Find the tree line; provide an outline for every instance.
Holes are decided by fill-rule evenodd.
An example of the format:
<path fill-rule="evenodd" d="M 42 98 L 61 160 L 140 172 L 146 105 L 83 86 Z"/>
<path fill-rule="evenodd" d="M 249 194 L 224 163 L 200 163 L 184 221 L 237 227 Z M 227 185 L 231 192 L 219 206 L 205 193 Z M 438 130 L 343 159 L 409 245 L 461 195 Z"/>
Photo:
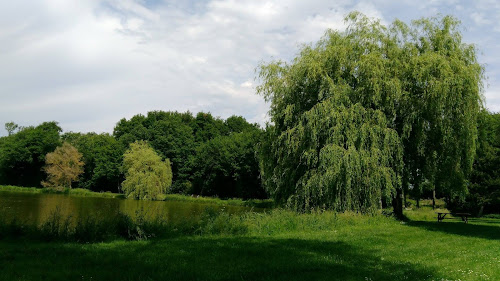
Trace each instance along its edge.
<path fill-rule="evenodd" d="M 241 117 L 233 116 L 224 120 L 203 112 L 198 114 L 156 111 L 120 120 L 116 125 L 112 135 L 100 134 L 62 133 L 56 122 L 47 122 L 36 127 L 18 128 L 15 123 L 5 124 L 10 136 L 0 138 L 0 184 L 37 185 L 44 179 L 43 167 L 46 153 L 53 151 L 64 142 L 72 144 L 82 155 L 84 172 L 78 183 L 79 188 L 116 191 L 144 184 L 155 186 L 159 182 L 169 183 L 166 192 L 226 197 L 263 198 L 269 195 L 278 204 L 299 210 L 322 209 L 371 213 L 378 209 L 391 206 L 397 216 L 401 216 L 406 198 L 420 199 L 427 197 L 444 197 L 450 208 L 483 212 L 498 212 L 500 204 L 500 126 L 499 115 L 485 110 L 483 94 L 484 67 L 478 62 L 476 45 L 463 43 L 458 19 L 448 16 L 420 19 L 408 24 L 397 20 L 388 26 L 354 11 L 346 17 L 346 31 L 328 31 L 317 43 L 303 46 L 292 62 L 278 61 L 262 64 L 257 71 L 260 84 L 256 90 L 270 105 L 270 121 L 264 130 Z M 156 177 L 144 179 L 135 177 L 129 173 L 149 174 L 137 167 L 157 167 Z M 142 160 L 134 155 L 149 155 Z"/>
<path fill-rule="evenodd" d="M 41 186 L 43 182 L 50 184 L 47 180 L 46 156 L 67 143 L 74 147 L 81 155 L 81 160 L 84 164 L 83 171 L 75 183 L 76 187 L 97 191 L 120 192 L 133 181 L 125 177 L 129 168 L 124 160 L 132 145 L 144 140 L 142 149 L 143 161 L 149 157 L 154 157 L 144 148 L 145 143 L 163 161 L 167 161 L 171 179 L 168 185 L 168 193 L 197 194 L 207 196 L 251 198 L 265 198 L 266 194 L 261 184 L 259 169 L 255 147 L 263 131 L 258 125 L 247 122 L 242 116 L 232 116 L 225 120 L 213 117 L 210 113 L 199 112 L 195 117 L 189 112 L 183 113 L 175 112 L 153 111 L 145 115 L 138 114 L 129 119 L 122 119 L 116 125 L 112 134 L 80 133 L 69 132 L 64 134 L 56 122 L 46 122 L 39 125 L 19 128 L 13 121 L 6 124 L 10 135 L 0 138 L 0 184 L 27 186 Z"/>

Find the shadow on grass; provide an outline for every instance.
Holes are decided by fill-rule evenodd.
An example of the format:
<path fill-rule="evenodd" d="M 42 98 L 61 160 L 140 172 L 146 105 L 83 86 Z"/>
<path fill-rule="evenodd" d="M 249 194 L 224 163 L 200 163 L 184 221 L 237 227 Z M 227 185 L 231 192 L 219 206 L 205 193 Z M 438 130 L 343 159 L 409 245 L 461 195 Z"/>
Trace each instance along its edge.
<path fill-rule="evenodd" d="M 407 225 L 422 228 L 427 230 L 443 232 L 448 234 L 452 234 L 470 237 L 475 237 L 488 239 L 495 240 L 500 240 L 500 220 L 484 219 L 470 219 L 468 224 L 463 223 L 460 218 L 456 221 L 446 221 L 438 223 L 439 222 L 423 221 L 417 221 L 407 220 Z"/>
<path fill-rule="evenodd" d="M 88 245 L 70 244 L 27 244 L 18 241 L 13 243 L 0 242 L 0 279 L 5 280 L 431 280 L 433 271 L 430 267 L 423 268 L 406 262 L 387 261 L 374 252 L 341 242 L 330 242 L 295 239 L 274 239 L 241 237 L 225 238 L 186 237 L 182 238 L 147 242 L 117 242 L 109 244 L 92 244 Z"/>

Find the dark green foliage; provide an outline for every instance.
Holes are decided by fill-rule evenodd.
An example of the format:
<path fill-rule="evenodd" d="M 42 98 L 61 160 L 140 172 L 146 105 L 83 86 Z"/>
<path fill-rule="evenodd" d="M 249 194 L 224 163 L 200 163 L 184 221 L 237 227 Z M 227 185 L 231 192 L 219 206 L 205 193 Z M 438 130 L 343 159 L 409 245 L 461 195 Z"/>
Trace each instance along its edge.
<path fill-rule="evenodd" d="M 122 162 L 123 154 L 125 150 L 123 145 L 112 136 L 108 134 L 103 134 L 89 133 L 85 134 L 79 133 L 65 133 L 62 137 L 63 140 L 68 142 L 75 146 L 83 156 L 83 162 L 85 163 L 83 176 L 81 175 L 78 187 L 96 191 L 105 191 L 118 192 L 120 184 L 123 180 L 123 175 L 120 169 Z"/>
<path fill-rule="evenodd" d="M 146 140 L 164 159 L 169 158 L 172 164 L 173 182 L 170 192 L 179 193 L 190 193 L 224 197 L 261 198 L 266 197 L 261 186 L 255 153 L 255 146 L 259 139 L 258 135 L 260 128 L 255 124 L 248 123 L 242 116 L 231 116 L 225 121 L 219 118 L 215 118 L 209 113 L 200 112 L 194 117 L 190 112 L 184 113 L 155 111 L 147 113 L 147 116 L 137 115 L 128 120 L 122 119 L 115 128 L 114 135 L 122 144 L 127 146 L 132 142 L 138 140 Z"/>
<path fill-rule="evenodd" d="M 125 146 L 137 140 L 148 140 L 149 138 L 148 130 L 144 125 L 146 118 L 141 114 L 133 116 L 129 121 L 124 118 L 119 121 L 115 127 L 113 132 L 113 136 L 118 140 Z"/>
<path fill-rule="evenodd" d="M 190 112 L 185 113 L 171 112 L 154 111 L 148 113 L 147 117 L 140 115 L 136 115 L 129 120 L 123 119 L 117 124 L 114 130 L 114 135 L 116 139 L 126 146 L 135 141 L 140 140 L 146 140 L 160 154 L 162 158 L 169 158 L 172 164 L 173 180 L 173 190 L 183 189 L 180 186 L 188 179 L 191 173 L 191 169 L 188 164 L 188 157 L 194 153 L 195 145 L 195 138 L 193 128 L 197 126 L 194 119 Z"/>
<path fill-rule="evenodd" d="M 62 130 L 56 122 L 45 122 L 35 127 L 31 126 L 22 128 L 16 133 L 9 136 L 0 138 L 0 184 L 24 186 L 40 186 L 40 182 L 45 179 L 45 173 L 41 170 L 45 163 L 45 155 L 53 151 L 61 144 L 59 135 Z"/>
<path fill-rule="evenodd" d="M 162 155 L 162 157 L 170 159 L 172 164 L 172 171 L 175 176 L 174 181 L 176 181 L 176 187 L 186 181 L 191 173 L 191 169 L 188 165 L 188 157 L 194 153 L 194 141 L 192 128 L 184 121 L 180 118 L 169 118 L 171 119 L 160 120 L 154 123 L 153 127 L 150 127 L 151 135 L 151 139 L 150 143 L 152 147 Z"/>
<path fill-rule="evenodd" d="M 90 133 L 66 133 L 60 137 L 61 128 L 54 122 L 47 122 L 37 127 L 19 128 L 15 123 L 10 122 L 5 125 L 11 135 L 0 138 L 0 184 L 27 186 L 40 186 L 40 182 L 45 179 L 45 175 L 41 169 L 45 161 L 45 155 L 52 151 L 64 141 L 69 142 L 83 155 L 84 171 L 78 182 L 78 187 L 95 191 L 103 191 L 120 192 L 125 173 L 120 170 L 123 160 L 123 154 L 130 144 L 139 140 L 146 140 L 164 160 L 169 159 L 173 175 L 173 183 L 167 192 L 176 193 L 192 193 L 195 189 L 192 183 L 195 171 L 193 165 L 202 172 L 197 173 L 196 181 L 202 182 L 201 176 L 213 177 L 209 168 L 200 166 L 191 160 L 199 152 L 204 153 L 200 147 L 215 139 L 220 138 L 231 147 L 233 156 L 223 161 L 233 161 L 236 154 L 241 168 L 232 163 L 232 170 L 224 174 L 225 182 L 233 182 L 223 187 L 214 187 L 221 181 L 210 181 L 210 195 L 226 197 L 241 196 L 245 198 L 265 198 L 260 182 L 258 169 L 256 169 L 255 148 L 260 130 L 258 125 L 249 123 L 241 116 L 232 116 L 225 120 L 213 117 L 210 113 L 199 112 L 195 117 L 189 112 L 183 113 L 175 112 L 153 111 L 144 116 L 139 114 L 129 120 L 123 119 L 119 121 L 114 129 L 113 135 Z M 251 132 L 247 139 L 237 135 Z M 235 153 L 235 148 L 240 148 L 244 151 Z M 214 146 L 219 140 L 205 146 Z M 200 191 L 208 186 L 196 189 Z"/>
<path fill-rule="evenodd" d="M 192 193 L 207 196 L 218 196 L 224 198 L 238 197 L 246 199 L 251 198 L 265 198 L 266 195 L 262 187 L 260 180 L 260 176 L 258 163 L 255 152 L 255 145 L 259 138 L 260 130 L 253 128 L 253 130 L 239 133 L 233 133 L 228 136 L 219 136 L 202 144 L 198 147 L 195 155 L 191 160 L 194 173 Z"/>
<path fill-rule="evenodd" d="M 228 129 L 225 125 L 224 121 L 219 118 L 215 118 L 209 113 L 199 112 L 195 118 L 195 126 L 193 130 L 195 137 L 195 141 L 198 143 L 203 143 L 216 137 L 222 135 L 228 135 Z"/>
<path fill-rule="evenodd" d="M 251 131 L 259 128 L 260 127 L 256 124 L 252 124 L 247 122 L 245 118 L 238 116 L 233 115 L 225 120 L 225 123 L 227 128 L 226 130 L 229 134 L 234 133 L 239 133 L 245 131 Z"/>
<path fill-rule="evenodd" d="M 262 148 L 262 171 L 268 191 L 280 202 L 287 202 L 299 209 L 318 207 L 342 210 L 373 211 L 380 196 L 392 195 L 395 212 L 401 217 L 403 191 L 418 189 L 425 183 L 435 186 L 439 193 L 451 197 L 466 195 L 466 180 L 470 172 L 475 153 L 475 142 L 477 137 L 476 118 L 482 106 L 481 98 L 483 67 L 478 63 L 474 46 L 462 42 L 457 20 L 449 16 L 415 21 L 409 26 L 397 20 L 389 28 L 358 13 L 351 13 L 346 19 L 349 28 L 344 32 L 329 31 L 316 45 L 303 47 L 298 56 L 290 63 L 278 61 L 262 66 L 259 73 L 262 83 L 257 90 L 271 105 L 270 114 L 273 125 L 268 127 L 267 141 Z"/>
<path fill-rule="evenodd" d="M 482 211 L 485 213 L 500 213 L 500 113 L 490 113 L 484 110 L 480 116 L 478 125 L 479 135 L 477 156 L 473 166 L 473 171 L 470 180 L 469 193 L 464 201 L 454 202 L 457 208 L 471 212 L 476 214 Z"/>

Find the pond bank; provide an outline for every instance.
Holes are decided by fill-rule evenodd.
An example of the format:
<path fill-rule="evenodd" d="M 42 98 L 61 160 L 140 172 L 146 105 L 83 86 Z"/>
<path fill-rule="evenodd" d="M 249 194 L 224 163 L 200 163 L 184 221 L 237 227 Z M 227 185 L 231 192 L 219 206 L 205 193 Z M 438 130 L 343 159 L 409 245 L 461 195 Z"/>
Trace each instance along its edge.
<path fill-rule="evenodd" d="M 0 189 L 0 227 L 7 236 L 27 236 L 47 240 L 82 241 L 95 241 L 111 239 L 115 237 L 123 237 L 127 239 L 136 239 L 130 236 L 141 236 L 142 232 L 157 236 L 170 236 L 176 232 L 186 234 L 192 234 L 198 230 L 205 232 L 204 228 L 199 225 L 202 221 L 228 218 L 232 215 L 239 215 L 249 212 L 262 212 L 268 209 L 246 206 L 239 204 L 223 204 L 223 200 L 208 200 L 204 198 L 192 198 L 185 196 L 176 196 L 177 200 L 173 199 L 161 201 L 139 200 L 117 198 L 112 194 L 88 192 L 73 194 L 74 190 L 66 190 L 56 193 L 42 189 L 34 189 L 14 187 Z M 89 231 L 91 235 L 81 234 Z M 232 202 L 245 202 L 233 200 Z"/>
<path fill-rule="evenodd" d="M 241 206 L 261 208 L 271 208 L 275 205 L 272 199 L 252 199 L 244 200 L 239 198 L 225 199 L 210 197 L 206 197 L 194 195 L 170 194 L 166 194 L 158 201 L 186 201 L 211 204 L 233 206 Z M 65 194 L 74 196 L 93 197 L 116 198 L 120 198 L 124 199 L 126 198 L 124 194 L 105 192 L 96 192 L 85 189 L 77 188 L 70 189 L 68 188 L 40 188 L 30 187 L 10 186 L 0 185 L 0 191 L 9 191 L 33 193 L 56 194 Z"/>

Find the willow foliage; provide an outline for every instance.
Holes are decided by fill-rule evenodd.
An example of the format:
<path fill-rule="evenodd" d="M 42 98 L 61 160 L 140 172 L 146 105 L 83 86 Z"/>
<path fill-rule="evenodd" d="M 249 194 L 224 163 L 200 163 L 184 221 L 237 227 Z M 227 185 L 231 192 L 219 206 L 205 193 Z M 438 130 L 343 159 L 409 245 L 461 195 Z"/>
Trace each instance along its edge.
<path fill-rule="evenodd" d="M 130 144 L 130 148 L 125 152 L 123 160 L 123 166 L 125 174 L 125 180 L 122 184 L 122 188 L 127 197 L 131 197 L 135 199 L 148 199 L 153 200 L 158 199 L 160 195 L 167 193 L 167 189 L 172 185 L 172 172 L 169 159 L 162 161 L 161 157 L 144 141 L 137 141 Z"/>
<path fill-rule="evenodd" d="M 481 96 L 483 69 L 477 62 L 475 46 L 462 43 L 457 21 L 451 17 L 416 20 L 409 26 L 397 20 L 389 28 L 358 13 L 351 13 L 346 19 L 349 27 L 343 32 L 329 30 L 322 39 L 313 46 L 305 46 L 291 63 L 277 61 L 261 66 L 259 74 L 262 83 L 257 90 L 271 105 L 270 114 L 273 125 L 268 126 L 266 137 L 261 146 L 261 169 L 267 190 L 278 202 L 287 203 L 298 209 L 306 209 L 318 207 L 342 211 L 347 210 L 369 212 L 378 207 L 381 198 L 393 197 L 403 189 L 416 188 L 426 180 L 448 193 L 461 194 L 465 191 L 465 180 L 471 168 L 475 149 L 477 114 L 482 106 Z"/>

